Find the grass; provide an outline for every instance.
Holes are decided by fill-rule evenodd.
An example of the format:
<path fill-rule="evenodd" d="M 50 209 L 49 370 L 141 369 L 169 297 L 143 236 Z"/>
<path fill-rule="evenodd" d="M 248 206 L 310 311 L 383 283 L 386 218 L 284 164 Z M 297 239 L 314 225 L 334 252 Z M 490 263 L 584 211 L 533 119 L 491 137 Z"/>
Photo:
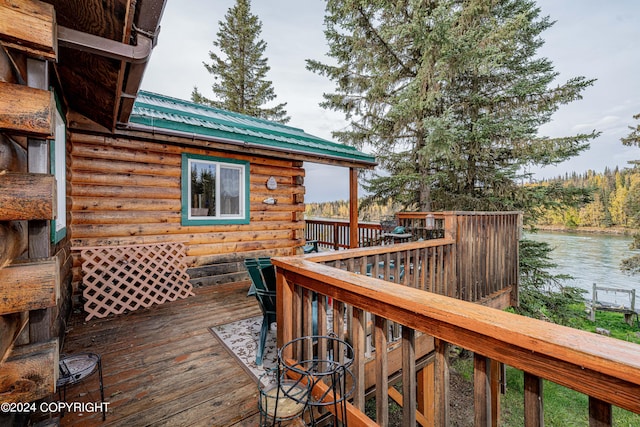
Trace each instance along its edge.
<path fill-rule="evenodd" d="M 546 426 L 580 427 L 589 425 L 588 414 L 588 396 L 548 381 L 544 381 L 543 389 L 544 397 L 544 421 Z M 507 366 L 507 393 L 501 397 L 501 427 L 521 427 L 524 419 L 523 395 L 523 372 Z M 640 330 L 636 322 L 633 328 L 625 323 L 622 313 L 598 311 L 596 315 L 596 321 L 592 322 L 585 318 L 580 328 L 593 332 L 597 328 L 603 328 L 610 331 L 612 337 L 640 344 Z M 614 425 L 624 427 L 640 426 L 640 415 L 629 412 L 614 406 L 613 411 Z M 453 368 L 468 381 L 473 382 L 473 358 L 460 358 L 453 361 Z"/>

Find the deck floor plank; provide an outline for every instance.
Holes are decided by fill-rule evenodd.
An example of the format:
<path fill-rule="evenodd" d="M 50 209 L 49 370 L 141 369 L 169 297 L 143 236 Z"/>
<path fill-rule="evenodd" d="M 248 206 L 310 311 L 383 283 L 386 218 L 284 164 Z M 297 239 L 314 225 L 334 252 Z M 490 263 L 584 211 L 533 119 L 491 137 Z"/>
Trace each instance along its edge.
<path fill-rule="evenodd" d="M 88 351 L 100 354 L 102 358 L 105 398 L 109 405 L 106 421 L 102 423 L 101 414 L 69 412 L 60 420 L 62 426 L 146 426 L 151 425 L 236 426 L 257 425 L 257 385 L 240 364 L 211 333 L 209 327 L 261 314 L 256 299 L 246 297 L 248 283 L 242 282 L 193 289 L 196 296 L 105 319 L 95 319 L 85 322 L 83 313 L 75 313 L 70 322 L 62 353 L 69 354 Z M 99 402 L 99 382 L 96 374 L 80 383 L 67 387 L 67 402 Z"/>

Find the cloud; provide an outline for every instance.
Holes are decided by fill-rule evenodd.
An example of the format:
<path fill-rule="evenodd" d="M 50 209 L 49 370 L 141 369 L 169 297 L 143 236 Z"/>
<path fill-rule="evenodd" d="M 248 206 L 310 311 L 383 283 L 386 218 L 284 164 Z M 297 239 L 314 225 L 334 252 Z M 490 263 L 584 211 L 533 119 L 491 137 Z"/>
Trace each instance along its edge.
<path fill-rule="evenodd" d="M 629 133 L 628 126 L 634 123 L 633 115 L 640 113 L 640 36 L 640 1 L 620 1 L 582 0 L 578 3 L 553 0 L 537 0 L 543 15 L 548 15 L 557 23 L 542 35 L 546 42 L 538 54 L 550 59 L 560 74 L 555 84 L 562 84 L 569 78 L 580 76 L 597 79 L 594 85 L 583 92 L 583 99 L 561 107 L 553 116 L 553 120 L 541 128 L 540 135 L 566 136 L 595 129 L 603 133 L 586 153 L 557 167 L 540 169 L 540 177 L 573 171 L 602 170 L 606 167 L 625 166 L 627 161 L 640 156 L 634 148 L 622 146 L 619 139 Z M 292 119 L 290 124 L 322 138 L 331 139 L 331 132 L 344 128 L 346 120 L 338 113 L 319 108 L 323 93 L 333 91 L 333 83 L 304 69 L 306 59 L 326 60 L 328 49 L 323 32 L 324 0 L 252 0 L 252 11 L 263 23 L 261 38 L 267 42 L 266 54 L 271 71 L 268 75 L 278 96 L 275 102 L 287 102 L 287 110 Z M 143 89 L 188 100 L 194 85 L 208 96 L 213 79 L 201 63 L 206 61 L 218 28 L 218 23 L 236 0 L 169 0 L 165 8 L 159 42 L 154 50 L 142 84 Z M 348 169 L 307 164 L 307 201 L 348 199 Z"/>

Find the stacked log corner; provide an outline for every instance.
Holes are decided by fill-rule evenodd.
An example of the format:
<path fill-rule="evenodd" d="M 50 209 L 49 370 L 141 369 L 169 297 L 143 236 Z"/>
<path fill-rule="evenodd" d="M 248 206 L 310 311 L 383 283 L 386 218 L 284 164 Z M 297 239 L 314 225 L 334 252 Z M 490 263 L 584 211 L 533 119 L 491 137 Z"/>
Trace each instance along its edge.
<path fill-rule="evenodd" d="M 68 251 L 62 246 L 53 248 L 58 251 L 55 256 L 33 257 L 28 232 L 31 221 L 47 222 L 55 218 L 56 206 L 56 179 L 46 171 L 29 171 L 28 141 L 32 138 L 45 140 L 53 136 L 53 113 L 55 106 L 53 93 L 45 88 L 33 88 L 19 83 L 27 81 L 27 63 L 31 60 L 56 60 L 55 13 L 52 5 L 32 0 L 19 0 L 0 3 L 0 251 L 0 329 L 0 402 L 31 402 L 48 396 L 55 391 L 58 368 L 59 341 L 51 334 L 59 327 L 51 323 L 43 325 L 45 339 L 37 341 L 28 334 L 31 318 L 30 313 L 50 309 L 57 314 L 57 305 L 60 301 L 64 266 L 68 261 Z M 51 245 L 47 236 L 45 241 L 37 242 L 51 253 Z"/>

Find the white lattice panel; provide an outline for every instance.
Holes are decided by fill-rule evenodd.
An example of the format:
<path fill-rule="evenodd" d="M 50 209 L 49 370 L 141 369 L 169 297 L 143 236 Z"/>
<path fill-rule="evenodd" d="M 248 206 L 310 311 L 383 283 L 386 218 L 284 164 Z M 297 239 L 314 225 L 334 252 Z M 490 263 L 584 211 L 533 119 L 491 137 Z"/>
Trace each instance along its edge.
<path fill-rule="evenodd" d="M 88 320 L 94 317 L 102 318 L 112 314 L 120 314 L 126 311 L 130 311 L 194 295 L 184 261 L 185 251 L 183 243 L 166 243 L 159 244 L 81 248 L 83 282 L 84 286 L 83 295 L 86 301 L 84 305 Z"/>

